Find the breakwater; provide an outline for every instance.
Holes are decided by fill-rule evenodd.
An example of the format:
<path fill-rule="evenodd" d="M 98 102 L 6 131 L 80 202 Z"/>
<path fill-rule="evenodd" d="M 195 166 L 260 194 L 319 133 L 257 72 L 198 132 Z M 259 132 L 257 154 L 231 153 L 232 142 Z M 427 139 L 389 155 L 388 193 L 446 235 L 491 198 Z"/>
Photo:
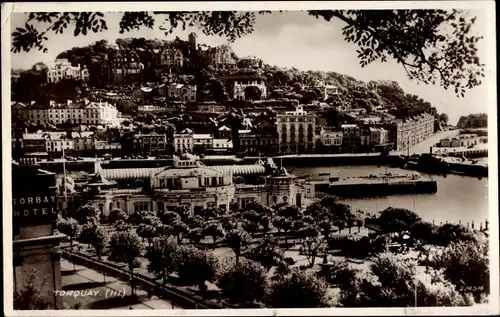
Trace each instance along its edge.
<path fill-rule="evenodd" d="M 394 181 L 396 182 L 364 183 L 346 184 L 340 183 L 320 182 L 315 184 L 315 191 L 322 192 L 345 198 L 357 198 L 380 197 L 395 195 L 426 194 L 437 193 L 437 182 L 433 180 L 423 180 L 421 181 Z"/>

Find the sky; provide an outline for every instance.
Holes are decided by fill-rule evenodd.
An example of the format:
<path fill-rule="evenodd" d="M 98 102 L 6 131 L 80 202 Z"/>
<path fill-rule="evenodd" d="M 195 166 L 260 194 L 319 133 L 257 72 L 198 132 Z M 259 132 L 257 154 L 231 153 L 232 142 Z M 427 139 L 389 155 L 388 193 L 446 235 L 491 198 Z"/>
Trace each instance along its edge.
<path fill-rule="evenodd" d="M 263 59 L 265 63 L 282 67 L 295 67 L 301 70 L 312 70 L 333 71 L 351 76 L 362 81 L 379 80 L 397 81 L 406 93 L 415 94 L 428 101 L 440 112 L 447 113 L 451 124 L 456 124 L 461 116 L 473 113 L 488 112 L 488 94 L 496 93 L 488 90 L 488 86 L 483 85 L 468 91 L 463 99 L 456 97 L 453 91 L 447 91 L 436 85 L 428 85 L 410 80 L 402 67 L 392 60 L 385 63 L 376 62 L 362 69 L 357 58 L 356 44 L 345 42 L 340 29 L 345 25 L 339 20 L 334 19 L 329 22 L 313 17 L 302 11 L 289 11 L 257 16 L 253 33 L 235 41 L 231 45 L 238 57 L 255 56 Z M 176 35 L 183 39 L 187 39 L 187 35 L 193 31 L 198 34 L 198 42 L 213 46 L 227 43 L 226 39 L 215 36 L 206 36 L 196 29 L 178 30 L 167 36 L 158 28 L 162 21 L 157 21 L 153 30 L 147 28 L 119 34 L 120 13 L 105 13 L 108 29 L 107 31 L 74 37 L 70 30 L 60 35 L 51 34 L 46 45 L 48 52 L 33 51 L 11 54 L 11 68 L 29 68 L 37 62 L 51 62 L 62 51 L 75 47 L 88 45 L 98 40 L 106 39 L 112 44 L 117 38 L 132 37 L 139 37 L 165 39 L 175 39 Z M 478 17 L 472 31 L 486 37 L 479 43 L 478 54 L 480 58 L 487 57 L 488 44 L 496 38 L 489 38 L 487 13 L 484 9 L 470 10 L 470 14 Z M 12 13 L 11 28 L 23 27 L 28 16 L 23 13 Z M 486 74 L 485 82 L 494 78 L 494 65 L 486 65 L 491 71 Z"/>

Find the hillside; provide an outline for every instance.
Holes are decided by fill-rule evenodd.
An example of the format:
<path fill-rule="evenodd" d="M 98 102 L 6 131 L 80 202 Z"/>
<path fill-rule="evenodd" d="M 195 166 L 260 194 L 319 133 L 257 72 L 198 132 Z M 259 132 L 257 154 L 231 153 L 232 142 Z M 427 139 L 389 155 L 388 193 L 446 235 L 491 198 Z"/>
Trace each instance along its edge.
<path fill-rule="evenodd" d="M 66 58 L 75 65 L 79 64 L 87 66 L 91 71 L 91 76 L 89 86 L 104 87 L 106 83 L 105 70 L 109 68 L 108 56 L 111 51 L 118 49 L 130 49 L 136 51 L 145 68 L 143 82 L 149 82 L 160 81 L 163 77 L 159 71 L 153 67 L 154 52 L 166 46 L 177 48 L 183 52 L 184 57 L 184 66 L 180 69 L 181 73 L 196 76 L 194 83 L 198 85 L 198 95 L 197 100 L 202 101 L 212 100 L 219 101 L 227 100 L 232 87 L 223 78 L 230 76 L 245 76 L 258 77 L 265 80 L 269 93 L 269 97 L 277 99 L 283 98 L 296 99 L 300 102 L 307 104 L 314 101 L 322 101 L 337 106 L 348 106 L 354 108 L 363 108 L 369 111 L 385 109 L 397 117 L 406 117 L 425 112 L 437 114 L 436 109 L 428 102 L 414 95 L 406 94 L 397 82 L 387 81 L 377 81 L 363 82 L 349 76 L 334 72 L 312 71 L 303 71 L 293 68 L 281 68 L 271 65 L 264 64 L 261 68 L 243 68 L 247 65 L 239 63 L 239 68 L 234 70 L 217 71 L 195 52 L 190 52 L 188 43 L 178 38 L 172 41 L 158 40 L 150 40 L 142 38 L 117 39 L 115 44 L 110 44 L 104 40 L 82 47 L 77 47 L 61 52 L 56 58 Z M 336 97 L 329 100 L 322 100 L 319 91 L 313 87 L 318 81 L 334 85 L 338 87 L 340 94 Z M 233 58 L 239 59 L 233 52 Z M 208 48 L 202 44 L 198 46 Z"/>

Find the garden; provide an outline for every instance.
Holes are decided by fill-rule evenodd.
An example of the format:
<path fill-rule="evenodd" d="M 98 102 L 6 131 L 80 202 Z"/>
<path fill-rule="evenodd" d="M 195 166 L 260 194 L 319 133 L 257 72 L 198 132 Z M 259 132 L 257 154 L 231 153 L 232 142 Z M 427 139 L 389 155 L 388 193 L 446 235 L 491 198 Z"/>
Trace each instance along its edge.
<path fill-rule="evenodd" d="M 124 211 L 115 209 L 104 219 L 98 209 L 89 205 L 81 206 L 71 218 L 59 218 L 58 225 L 59 231 L 67 235 L 68 247 L 97 260 L 123 265 L 131 274 L 140 274 L 156 280 L 158 286 L 167 285 L 187 289 L 209 300 L 215 300 L 229 307 L 309 308 L 316 307 L 369 307 L 468 306 L 488 301 L 489 290 L 488 232 L 467 229 L 460 225 L 447 224 L 438 226 L 425 222 L 415 213 L 406 209 L 388 208 L 375 216 L 368 216 L 356 211 L 332 197 L 326 197 L 302 210 L 295 206 L 281 205 L 271 208 L 252 202 L 243 209 L 231 206 L 229 214 L 218 208 L 209 208 L 194 216 L 183 206 L 161 213 L 145 211 L 128 216 Z"/>

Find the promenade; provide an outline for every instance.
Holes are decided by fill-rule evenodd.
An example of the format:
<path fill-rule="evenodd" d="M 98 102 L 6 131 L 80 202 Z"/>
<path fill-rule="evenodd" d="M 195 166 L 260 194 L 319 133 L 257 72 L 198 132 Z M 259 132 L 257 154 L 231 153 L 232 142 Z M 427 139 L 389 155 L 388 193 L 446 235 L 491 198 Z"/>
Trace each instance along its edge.
<path fill-rule="evenodd" d="M 129 281 L 124 281 L 115 277 L 106 275 L 104 280 L 103 274 L 94 270 L 81 265 L 75 265 L 64 259 L 61 262 L 62 292 L 58 294 L 63 298 L 63 305 L 64 309 L 75 309 L 75 305 L 79 304 L 78 309 L 123 309 L 127 310 L 134 309 L 182 309 L 179 307 L 173 307 L 172 303 L 166 300 L 153 296 L 149 298 L 146 290 L 136 287 L 135 291 L 136 296 L 132 297 Z"/>

